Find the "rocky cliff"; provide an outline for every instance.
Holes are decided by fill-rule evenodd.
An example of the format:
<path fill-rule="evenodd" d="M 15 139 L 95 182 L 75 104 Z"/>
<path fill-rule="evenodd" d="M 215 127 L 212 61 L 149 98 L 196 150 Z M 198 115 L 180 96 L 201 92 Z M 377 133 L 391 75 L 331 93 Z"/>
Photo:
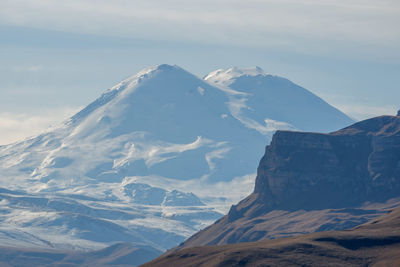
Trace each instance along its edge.
<path fill-rule="evenodd" d="M 260 163 L 254 193 L 258 195 L 256 201 L 262 204 L 262 211 L 279 207 L 280 208 L 296 210 L 302 209 L 339 208 L 360 204 L 365 201 L 383 201 L 389 198 L 399 195 L 400 183 L 400 116 L 383 116 L 361 122 L 336 132 L 326 134 L 279 131 L 275 134 L 271 143 L 266 149 L 265 154 Z"/>
<path fill-rule="evenodd" d="M 277 131 L 259 164 L 254 192 L 238 204 L 232 207 L 227 215 L 212 225 L 187 240 L 181 247 L 188 247 L 201 245 L 235 243 L 287 236 L 316 231 L 346 229 L 362 223 L 378 215 L 387 208 L 398 206 L 400 194 L 400 116 L 382 116 L 360 122 L 338 131 L 327 134 L 286 131 Z"/>

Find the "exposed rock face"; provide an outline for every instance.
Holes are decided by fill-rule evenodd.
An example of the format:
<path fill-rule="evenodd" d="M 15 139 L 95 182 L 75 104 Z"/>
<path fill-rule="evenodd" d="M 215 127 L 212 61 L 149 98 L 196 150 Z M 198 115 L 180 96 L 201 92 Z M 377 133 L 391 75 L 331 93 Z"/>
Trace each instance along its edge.
<path fill-rule="evenodd" d="M 382 116 L 360 122 L 336 132 L 328 134 L 281 131 L 277 131 L 259 164 L 254 193 L 231 208 L 228 214 L 213 225 L 196 234 L 185 242 L 181 247 L 189 247 L 210 244 L 221 244 L 254 241 L 261 239 L 287 236 L 316 231 L 346 229 L 362 223 L 382 212 L 384 207 L 399 205 L 394 199 L 400 197 L 400 116 Z"/>
<path fill-rule="evenodd" d="M 292 210 L 303 209 L 339 208 L 361 204 L 365 201 L 383 201 L 399 195 L 400 183 L 400 117 L 384 116 L 361 122 L 339 131 L 329 134 L 305 133 L 282 131 L 278 131 L 274 137 L 259 165 L 254 194 L 258 194 L 257 201 L 263 203 L 263 212 L 269 209 L 280 208 Z"/>

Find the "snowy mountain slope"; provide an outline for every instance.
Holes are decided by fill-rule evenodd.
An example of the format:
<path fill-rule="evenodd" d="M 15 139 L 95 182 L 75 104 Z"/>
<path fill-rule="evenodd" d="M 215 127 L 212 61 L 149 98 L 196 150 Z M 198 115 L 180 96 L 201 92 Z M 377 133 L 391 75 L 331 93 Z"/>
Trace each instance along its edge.
<path fill-rule="evenodd" d="M 269 90 L 279 91 L 282 83 L 273 81 L 283 78 L 234 69 L 239 73 L 227 80 L 215 73 L 203 80 L 176 66 L 160 65 L 145 70 L 123 81 L 107 91 L 99 98 L 58 127 L 31 139 L 0 147 L 0 211 L 3 215 L 0 220 L 0 237 L 3 243 L 9 245 L 85 249 L 99 248 L 118 242 L 130 242 L 137 245 L 151 246 L 159 250 L 170 248 L 221 216 L 231 204 L 246 196 L 252 190 L 257 164 L 274 130 L 279 129 L 314 129 L 326 130 L 327 126 L 321 124 L 320 114 L 324 114 L 334 129 L 338 123 L 345 127 L 350 119 L 307 91 L 302 93 L 310 99 L 298 107 L 307 111 L 292 115 L 298 119 L 292 119 L 286 110 L 296 107 L 281 105 L 281 118 L 277 105 L 264 100 L 274 97 L 277 104 L 292 98 L 291 94 L 300 90 L 296 86 L 284 88 L 282 93 L 268 95 Z M 258 84 L 260 77 L 268 80 L 265 84 L 268 90 L 264 92 Z"/>
<path fill-rule="evenodd" d="M 266 73 L 260 67 L 241 69 L 235 67 L 225 70 L 221 69 L 210 73 L 204 79 L 222 88 L 226 88 L 231 97 L 230 108 L 233 115 L 249 127 L 256 129 L 262 133 L 268 132 L 273 129 L 286 129 L 291 130 L 295 128 L 305 131 L 330 132 L 353 122 L 350 118 L 338 110 L 329 105 L 323 100 L 309 91 L 284 78 Z M 243 92 L 239 95 L 231 90 Z"/>

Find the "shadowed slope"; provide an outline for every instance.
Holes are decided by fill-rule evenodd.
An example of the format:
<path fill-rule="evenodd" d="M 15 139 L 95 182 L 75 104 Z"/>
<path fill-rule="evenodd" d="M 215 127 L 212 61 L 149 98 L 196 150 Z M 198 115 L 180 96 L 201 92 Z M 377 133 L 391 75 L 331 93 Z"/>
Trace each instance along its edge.
<path fill-rule="evenodd" d="M 230 245 L 197 247 L 185 249 L 161 257 L 143 266 L 236 266 L 399 266 L 400 262 L 400 207 L 391 212 L 363 225 L 348 231 L 317 233 L 295 237 L 282 239 Z"/>

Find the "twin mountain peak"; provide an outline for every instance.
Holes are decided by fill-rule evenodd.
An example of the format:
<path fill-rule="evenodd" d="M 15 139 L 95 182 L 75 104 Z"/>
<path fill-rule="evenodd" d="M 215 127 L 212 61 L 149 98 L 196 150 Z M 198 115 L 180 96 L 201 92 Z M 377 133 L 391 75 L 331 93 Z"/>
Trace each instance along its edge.
<path fill-rule="evenodd" d="M 309 91 L 284 78 L 268 74 L 259 68 L 216 70 L 202 79 L 177 66 L 163 64 L 146 69 L 114 86 L 59 127 L 37 136 L 6 146 L 0 146 L 0 197 L 9 199 L 9 207 L 16 213 L 5 213 L 5 218 L 0 226 L 16 235 L 0 235 L 9 244 L 32 246 L 78 247 L 88 249 L 103 247 L 117 242 L 126 241 L 163 250 L 173 247 L 227 211 L 231 205 L 251 193 L 258 162 L 276 130 L 300 130 L 312 132 L 331 132 L 354 123 L 352 119 Z M 273 178 L 262 179 L 260 168 L 256 188 L 266 185 L 274 198 L 260 209 L 268 209 L 286 203 L 286 197 L 281 193 L 286 187 L 295 188 L 292 181 L 281 183 Z M 305 144 L 311 135 L 300 138 L 291 132 L 278 132 L 269 149 L 270 160 L 282 165 L 286 157 L 294 162 L 302 159 L 297 154 L 274 154 L 274 147 L 281 146 L 284 140 L 288 145 L 298 139 Z M 339 147 L 355 136 L 339 138 L 340 134 L 315 135 L 323 149 L 330 140 L 337 140 Z M 390 180 L 390 176 L 377 177 L 380 169 L 371 161 L 371 175 L 377 181 Z M 376 138 L 376 143 L 360 138 L 367 143 L 369 150 L 359 156 L 366 157 L 372 147 L 379 149 L 381 141 L 390 139 Z M 233 220 L 242 210 L 243 203 L 231 209 L 229 220 Z M 26 217 L 24 211 L 44 211 L 41 217 Z M 329 158 L 336 147 L 332 145 L 322 156 Z M 309 182 L 305 177 L 302 181 L 311 183 L 320 176 L 314 173 Z M 7 221 L 24 221 L 24 224 L 10 225 Z M 59 233 L 59 224 L 65 226 L 66 232 Z M 72 219 L 66 209 L 75 213 Z M 259 193 L 257 202 L 265 197 Z M 280 178 L 287 179 L 287 173 Z M 270 164 L 268 160 L 261 163 Z"/>

